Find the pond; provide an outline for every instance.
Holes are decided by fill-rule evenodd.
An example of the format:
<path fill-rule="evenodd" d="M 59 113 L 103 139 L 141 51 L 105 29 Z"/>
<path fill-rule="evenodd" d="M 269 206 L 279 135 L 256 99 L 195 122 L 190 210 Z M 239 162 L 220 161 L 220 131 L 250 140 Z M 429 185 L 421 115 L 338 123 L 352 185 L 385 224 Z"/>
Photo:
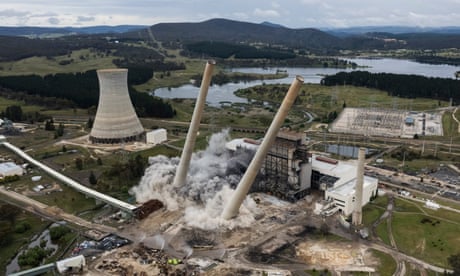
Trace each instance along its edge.
<path fill-rule="evenodd" d="M 27 249 L 35 247 L 36 246 L 40 246 L 42 240 L 46 241 L 46 244 L 45 249 L 53 249 L 53 254 L 58 249 L 58 245 L 53 244 L 51 240 L 49 232 L 49 228 L 47 229 L 46 229 L 39 235 L 34 236 L 31 241 L 28 245 L 26 249 L 21 250 L 11 261 L 7 266 L 6 269 L 6 274 L 8 275 L 12 273 L 20 271 L 20 267 L 18 263 L 18 259 L 20 255 L 24 253 Z M 54 226 L 59 225 L 57 224 L 51 224 L 50 228 Z"/>

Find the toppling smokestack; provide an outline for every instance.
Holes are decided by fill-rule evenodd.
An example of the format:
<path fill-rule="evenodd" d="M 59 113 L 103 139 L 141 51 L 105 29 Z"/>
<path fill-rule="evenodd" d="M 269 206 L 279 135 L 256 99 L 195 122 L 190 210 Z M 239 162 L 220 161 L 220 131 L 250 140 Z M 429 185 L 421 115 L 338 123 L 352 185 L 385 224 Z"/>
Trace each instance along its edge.
<path fill-rule="evenodd" d="M 231 200 L 226 205 L 222 214 L 222 217 L 227 220 L 237 216 L 239 209 L 247 194 L 262 165 L 265 158 L 276 137 L 278 132 L 286 117 L 288 112 L 293 104 L 304 81 L 304 80 L 301 76 L 297 76 L 293 81 L 282 103 L 263 140 L 245 173 L 242 178 Z"/>
<path fill-rule="evenodd" d="M 364 172 L 365 155 L 366 149 L 361 147 L 362 148 L 359 148 L 358 158 L 357 175 L 355 191 L 355 205 L 354 210 L 352 216 L 352 221 L 353 225 L 357 226 L 362 224 L 362 210 L 363 194 Z"/>
<path fill-rule="evenodd" d="M 181 157 L 176 173 L 173 184 L 175 186 L 181 186 L 185 183 L 188 169 L 189 169 L 190 162 L 194 147 L 205 103 L 210 83 L 215 61 L 211 60 L 207 62 L 204 72 L 201 84 L 200 90 L 195 106 L 188 132 L 186 138 Z"/>

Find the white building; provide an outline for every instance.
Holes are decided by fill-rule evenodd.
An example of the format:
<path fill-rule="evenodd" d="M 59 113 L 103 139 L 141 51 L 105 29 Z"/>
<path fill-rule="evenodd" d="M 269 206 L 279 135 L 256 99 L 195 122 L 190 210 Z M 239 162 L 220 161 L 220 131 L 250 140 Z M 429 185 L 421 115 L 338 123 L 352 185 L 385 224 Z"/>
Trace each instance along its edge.
<path fill-rule="evenodd" d="M 86 261 L 83 255 L 78 255 L 73 257 L 72 257 L 58 261 L 56 262 L 56 266 L 59 273 L 62 274 L 69 272 L 79 273 L 86 265 Z"/>
<path fill-rule="evenodd" d="M 153 130 L 147 133 L 146 136 L 146 142 L 150 144 L 159 144 L 167 140 L 167 133 L 166 129 L 161 128 L 159 129 Z"/>
<path fill-rule="evenodd" d="M 355 189 L 357 177 L 357 162 L 345 162 L 313 155 L 312 158 L 312 186 L 320 189 L 325 193 L 324 197 L 326 201 L 331 202 L 346 216 L 351 215 L 354 210 L 355 206 L 356 193 Z M 377 193 L 378 183 L 378 179 L 364 175 L 362 202 L 362 206 L 366 205 Z"/>
<path fill-rule="evenodd" d="M 6 162 L 4 163 L 0 163 L 0 178 L 7 176 L 19 175 L 19 176 L 23 175 L 23 169 L 22 167 L 17 165 L 13 162 Z"/>

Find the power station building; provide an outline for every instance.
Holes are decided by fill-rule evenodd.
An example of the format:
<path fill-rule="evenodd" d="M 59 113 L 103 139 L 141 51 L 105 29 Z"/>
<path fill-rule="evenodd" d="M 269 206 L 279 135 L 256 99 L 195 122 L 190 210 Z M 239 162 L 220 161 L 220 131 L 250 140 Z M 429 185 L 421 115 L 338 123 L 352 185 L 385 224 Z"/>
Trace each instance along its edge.
<path fill-rule="evenodd" d="M 346 216 L 351 215 L 355 209 L 356 202 L 357 164 L 350 162 L 339 161 L 314 154 L 311 158 L 312 168 L 312 174 L 311 185 L 313 189 L 317 189 L 323 191 L 326 204 L 324 204 L 327 210 L 327 205 L 331 206 L 333 210 L 342 212 Z M 363 189 L 361 206 L 363 206 L 369 202 L 377 193 L 378 183 L 378 179 L 364 175 L 363 184 Z"/>
<path fill-rule="evenodd" d="M 356 203 L 357 164 L 353 161 L 341 161 L 314 154 L 310 155 L 304 142 L 305 138 L 301 133 L 285 132 L 280 131 L 277 136 L 275 142 L 269 151 L 266 157 L 258 179 L 254 184 L 253 191 L 269 192 L 277 197 L 293 201 L 303 197 L 312 190 L 321 190 L 324 194 L 320 209 L 329 211 L 331 214 L 338 211 L 347 216 L 352 214 L 355 209 Z M 364 176 L 363 183 L 362 206 L 368 203 L 377 193 L 378 178 Z M 256 151 L 257 145 L 252 139 L 236 139 L 227 143 L 226 148 L 231 151 L 242 150 Z"/>
<path fill-rule="evenodd" d="M 89 138 L 92 143 L 113 144 L 142 140 L 145 138 L 145 132 L 136 114 L 129 96 L 127 81 L 128 69 L 105 69 L 103 70 L 97 70 L 100 91 L 99 102 L 96 115 Z"/>

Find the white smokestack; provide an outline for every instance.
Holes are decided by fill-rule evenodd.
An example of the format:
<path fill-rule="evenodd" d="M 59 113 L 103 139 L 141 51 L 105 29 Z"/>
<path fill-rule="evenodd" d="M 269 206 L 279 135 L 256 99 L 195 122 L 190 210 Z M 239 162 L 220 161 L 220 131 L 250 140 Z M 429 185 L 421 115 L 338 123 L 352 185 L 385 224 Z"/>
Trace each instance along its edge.
<path fill-rule="evenodd" d="M 355 191 L 355 206 L 354 211 L 352 215 L 352 219 L 353 225 L 357 226 L 362 224 L 362 211 L 363 193 L 364 173 L 364 169 L 365 157 L 366 149 L 361 147 L 359 150 L 358 158 L 357 175 Z"/>
<path fill-rule="evenodd" d="M 197 99 L 189 128 L 183 149 L 178 167 L 176 173 L 173 184 L 176 187 L 183 186 L 186 180 L 187 172 L 189 168 L 190 162 L 194 147 L 205 103 L 210 83 L 215 61 L 212 60 L 207 62 L 202 79 L 200 91 Z"/>
<path fill-rule="evenodd" d="M 265 157 L 276 138 L 277 134 L 285 119 L 287 114 L 295 100 L 304 81 L 302 77 L 297 76 L 293 81 L 282 103 L 263 140 L 239 184 L 231 200 L 226 205 L 222 214 L 222 217 L 227 220 L 234 217 L 239 213 L 239 209 L 247 194 L 264 161 Z"/>

